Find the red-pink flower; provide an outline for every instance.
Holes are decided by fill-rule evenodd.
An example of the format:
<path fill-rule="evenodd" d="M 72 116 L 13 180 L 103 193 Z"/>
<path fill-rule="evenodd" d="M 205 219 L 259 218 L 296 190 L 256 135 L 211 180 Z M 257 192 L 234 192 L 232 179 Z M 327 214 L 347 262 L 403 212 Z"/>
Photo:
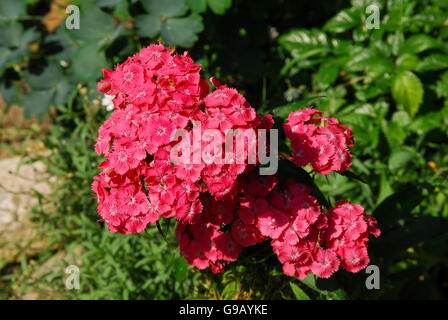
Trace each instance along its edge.
<path fill-rule="evenodd" d="M 325 250 L 320 248 L 318 248 L 313 256 L 314 260 L 310 267 L 312 272 L 322 278 L 329 278 L 332 274 L 338 270 L 340 263 L 336 255 L 333 251 L 329 250 Z"/>
<path fill-rule="evenodd" d="M 348 149 L 354 145 L 352 133 L 348 127 L 339 123 L 336 119 L 323 117 L 322 112 L 310 108 L 306 108 L 301 110 L 290 113 L 284 126 L 287 137 L 291 140 L 291 145 L 294 152 L 291 160 L 299 166 L 312 165 L 314 170 L 322 174 L 327 174 L 333 171 L 346 171 L 351 165 L 351 161 L 352 157 Z"/>
<path fill-rule="evenodd" d="M 334 208 L 322 209 L 311 193 L 310 187 L 279 175 L 260 176 L 254 170 L 258 164 L 258 154 L 249 162 L 250 149 L 256 147 L 270 152 L 268 144 L 258 145 L 257 129 L 272 129 L 275 121 L 270 114 L 261 118 L 237 90 L 226 86 L 211 78 L 212 90 L 205 79 L 201 79 L 200 68 L 187 53 L 177 54 L 172 49 L 153 43 L 111 70 L 103 69 L 104 79 L 97 84 L 98 90 L 113 97 L 114 111 L 99 129 L 94 151 L 106 158 L 99 166 L 101 172 L 95 176 L 92 188 L 98 202 L 98 212 L 110 231 L 128 234 L 142 232 L 149 223 L 156 223 L 161 217 L 177 219 L 176 236 L 181 254 L 190 265 L 217 273 L 221 272 L 226 264 L 236 261 L 243 248 L 268 240 L 282 265 L 285 274 L 303 279 L 311 272 L 327 279 L 341 266 L 351 272 L 357 272 L 366 267 L 369 262 L 367 247 L 369 235 L 379 236 L 380 232 L 375 219 L 365 213 L 363 207 L 346 201 L 339 201 Z M 320 111 L 309 108 L 290 113 L 284 129 L 294 151 L 291 160 L 300 167 L 311 163 L 314 170 L 322 174 L 346 170 L 351 164 L 351 155 L 348 148 L 354 145 L 351 130 L 333 118 L 325 118 Z M 244 132 L 244 149 L 237 152 L 240 134 Z M 174 149 L 185 135 L 186 149 Z M 177 153 L 179 160 L 171 156 Z"/>

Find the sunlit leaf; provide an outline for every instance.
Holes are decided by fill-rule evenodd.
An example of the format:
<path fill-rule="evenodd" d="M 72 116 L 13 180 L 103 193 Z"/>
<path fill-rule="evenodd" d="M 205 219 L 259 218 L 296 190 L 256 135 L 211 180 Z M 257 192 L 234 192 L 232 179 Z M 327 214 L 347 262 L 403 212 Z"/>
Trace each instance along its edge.
<path fill-rule="evenodd" d="M 397 103 L 398 107 L 403 109 L 409 113 L 412 118 L 417 113 L 422 102 L 423 98 L 424 91 L 422 83 L 416 75 L 410 71 L 401 71 L 396 75 L 392 85 L 392 94 L 394 98 Z"/>

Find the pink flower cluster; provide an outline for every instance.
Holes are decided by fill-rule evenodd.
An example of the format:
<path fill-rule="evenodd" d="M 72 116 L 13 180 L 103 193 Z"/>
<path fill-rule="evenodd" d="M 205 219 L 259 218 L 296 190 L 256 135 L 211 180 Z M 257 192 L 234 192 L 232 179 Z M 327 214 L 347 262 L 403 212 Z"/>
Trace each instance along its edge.
<path fill-rule="evenodd" d="M 365 213 L 361 206 L 343 201 L 327 211 L 321 208 L 307 186 L 274 175 L 260 176 L 255 171 L 256 164 L 218 162 L 173 162 L 171 156 L 179 142 L 175 130 L 183 129 L 190 141 L 194 139 L 196 123 L 200 123 L 200 133 L 207 129 L 217 129 L 223 138 L 212 143 L 207 139 L 201 141 L 199 147 L 208 147 L 210 157 L 226 157 L 216 150 L 222 150 L 229 129 L 271 129 L 274 121 L 270 115 L 261 118 L 237 90 L 222 85 L 212 77 L 213 92 L 205 80 L 200 78 L 200 65 L 195 64 L 187 53 L 180 55 L 161 45 L 150 45 L 112 70 L 103 69 L 104 79 L 98 83 L 98 90 L 112 96 L 115 110 L 100 128 L 95 149 L 99 155 L 104 154 L 105 160 L 98 166 L 102 170 L 94 179 L 92 190 L 96 193 L 99 214 L 111 232 L 134 233 L 143 231 L 149 223 L 155 223 L 161 218 L 175 217 L 178 221 L 176 232 L 181 254 L 191 265 L 201 269 L 209 268 L 216 273 L 221 272 L 226 264 L 237 260 L 242 249 L 269 239 L 286 275 L 302 278 L 311 272 L 326 279 L 341 267 L 351 272 L 357 272 L 368 265 L 367 245 L 369 233 L 378 236 L 380 232 L 374 219 Z M 290 114 L 284 128 L 295 152 L 291 159 L 299 166 L 311 164 L 318 173 L 347 170 L 351 163 L 351 156 L 347 148 L 354 145 L 350 129 L 331 118 L 324 118 L 318 110 L 304 109 Z M 195 156 L 194 147 L 178 156 L 192 160 Z"/>
<path fill-rule="evenodd" d="M 291 145 L 294 152 L 292 160 L 297 166 L 305 166 L 310 163 L 314 170 L 321 174 L 327 174 L 333 171 L 346 171 L 351 165 L 352 156 L 347 148 L 354 146 L 354 142 L 351 129 L 344 125 L 339 123 L 337 119 L 323 117 L 322 112 L 310 108 L 306 108 L 298 111 L 291 112 L 287 118 L 288 122 L 284 124 L 284 128 L 286 135 L 291 141 Z"/>
<path fill-rule="evenodd" d="M 236 260 L 243 247 L 251 246 L 270 238 L 274 252 L 283 266 L 284 273 L 301 279 L 311 272 L 323 278 L 328 278 L 341 267 L 351 272 L 357 272 L 367 266 L 369 262 L 367 250 L 368 235 L 372 234 L 377 237 L 380 233 L 375 219 L 365 213 L 361 206 L 345 201 L 340 202 L 326 213 L 322 211 L 315 198 L 311 195 L 308 187 L 293 180 L 280 180 L 274 176 L 261 176 L 250 173 L 244 177 L 245 183 L 241 184 L 242 188 L 238 194 L 231 199 L 216 201 L 211 198 L 204 198 L 204 213 L 199 221 L 194 224 L 179 223 L 176 231 L 181 253 L 191 265 L 201 269 L 210 268 L 214 272 L 220 272 L 226 263 Z M 229 232 L 225 232 L 223 226 L 230 226 Z"/>
<path fill-rule="evenodd" d="M 252 169 L 255 164 L 230 164 L 213 162 L 209 164 L 202 162 L 196 163 L 192 160 L 194 149 L 189 156 L 183 153 L 182 157 L 190 157 L 190 161 L 174 163 L 170 160 L 171 151 L 179 141 L 174 136 L 177 129 L 185 129 L 193 140 L 194 122 L 200 122 L 202 131 L 210 128 L 219 130 L 223 136 L 218 145 L 210 147 L 210 142 L 201 140 L 211 151 L 211 155 L 216 157 L 225 155 L 213 154 L 213 150 L 222 150 L 225 140 L 225 134 L 228 129 L 255 129 L 272 127 L 272 117 L 261 118 L 236 89 L 229 88 L 212 79 L 215 90 L 211 93 L 208 83 L 199 76 L 200 65 L 195 64 L 186 51 L 183 55 L 174 54 L 172 50 L 161 45 L 151 45 L 117 66 L 114 71 L 103 69 L 104 79 L 98 83 L 98 90 L 114 97 L 113 102 L 116 109 L 100 128 L 95 150 L 99 154 L 104 154 L 106 159 L 100 166 L 102 172 L 95 177 L 93 185 L 99 204 L 98 211 L 111 231 L 126 233 L 141 232 L 150 223 L 154 223 L 161 217 L 176 217 L 180 222 L 193 223 L 199 219 L 204 207 L 199 198 L 200 193 L 208 192 L 218 199 L 231 195 L 237 188 L 237 176 Z"/>
<path fill-rule="evenodd" d="M 311 272 L 323 278 L 328 278 L 341 267 L 350 272 L 356 273 L 367 266 L 370 261 L 367 250 L 367 245 L 369 233 L 377 237 L 381 234 L 375 219 L 364 213 L 364 209 L 359 205 L 344 201 L 338 202 L 335 208 L 330 209 L 327 214 L 324 214 L 311 196 L 305 193 L 301 196 L 306 198 L 305 202 L 311 205 L 307 207 L 303 207 L 293 210 L 297 212 L 281 237 L 271 243 L 283 266 L 284 273 L 301 279 Z"/>

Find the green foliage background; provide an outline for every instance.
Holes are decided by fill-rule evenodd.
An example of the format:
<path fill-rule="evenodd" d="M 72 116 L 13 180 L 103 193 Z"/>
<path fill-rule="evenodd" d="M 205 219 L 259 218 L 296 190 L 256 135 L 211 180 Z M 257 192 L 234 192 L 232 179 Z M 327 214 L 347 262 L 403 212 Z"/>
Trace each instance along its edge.
<path fill-rule="evenodd" d="M 52 105 L 52 129 L 43 140 L 50 154 L 38 158 L 47 164 L 49 173 L 56 177 L 51 198 L 38 195 L 40 202 L 33 215 L 50 242 L 47 250 L 30 260 L 24 259 L 20 266 L 0 265 L 0 295 L 14 299 L 30 288 L 63 298 L 138 299 L 165 299 L 193 297 L 224 299 L 280 298 L 285 299 L 439 299 L 448 297 L 448 192 L 447 188 L 448 60 L 448 2 L 441 0 L 315 1 L 289 0 L 274 1 L 212 0 L 113 0 L 71 1 L 80 7 L 81 29 L 68 30 L 63 21 L 54 32 L 47 32 L 40 19 L 50 10 L 51 1 L 33 0 L 21 1 L 1 0 L 0 5 L 0 90 L 6 103 L 23 105 L 26 115 L 43 117 Z M 215 76 L 223 82 L 239 89 L 260 113 L 273 113 L 279 124 L 293 110 L 313 105 L 353 128 L 356 141 L 353 151 L 355 161 L 350 173 L 313 177 L 312 181 L 327 197 L 330 204 L 343 199 L 361 204 L 378 219 L 383 232 L 380 238 L 371 242 L 371 261 L 381 269 L 381 290 L 367 290 L 365 286 L 366 273 L 351 274 L 340 270 L 330 281 L 308 277 L 303 282 L 283 276 L 280 265 L 267 244 L 246 249 L 238 264 L 231 264 L 222 275 L 215 275 L 190 269 L 179 255 L 170 222 L 162 223 L 166 239 L 153 226 L 146 233 L 129 236 L 111 234 L 99 223 L 90 189 L 91 179 L 100 160 L 93 151 L 97 128 L 109 114 L 100 104 L 101 95 L 95 91 L 95 83 L 101 75 L 101 68 L 111 67 L 150 43 L 159 40 L 164 44 L 176 46 L 178 51 L 188 49 L 195 60 L 203 65 L 203 77 Z M 42 264 L 61 249 L 81 260 L 81 291 L 65 291 L 62 284 L 63 274 L 48 273 L 37 282 L 26 275 L 31 264 Z M 380 29 L 366 29 L 366 7 L 374 2 L 380 9 Z M 298 180 L 304 177 L 296 172 Z"/>

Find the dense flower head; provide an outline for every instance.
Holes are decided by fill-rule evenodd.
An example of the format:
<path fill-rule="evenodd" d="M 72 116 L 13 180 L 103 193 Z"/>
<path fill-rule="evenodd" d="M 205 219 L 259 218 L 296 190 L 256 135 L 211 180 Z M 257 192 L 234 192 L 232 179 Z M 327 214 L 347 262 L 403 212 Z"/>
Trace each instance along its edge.
<path fill-rule="evenodd" d="M 376 220 L 365 213 L 362 206 L 341 200 L 331 209 L 322 209 L 308 186 L 279 175 L 258 175 L 254 169 L 258 166 L 258 153 L 251 163 L 249 150 L 258 146 L 258 136 L 245 135 L 239 140 L 239 133 L 273 128 L 274 121 L 271 115 L 260 117 L 237 90 L 220 84 L 214 77 L 210 79 L 214 91 L 200 75 L 200 65 L 194 63 L 188 53 L 178 54 L 160 44 L 153 44 L 116 66 L 114 70 L 103 69 L 104 79 L 98 83 L 98 90 L 113 98 L 114 111 L 99 129 L 95 150 L 106 158 L 99 166 L 101 172 L 95 176 L 92 187 L 98 202 L 98 212 L 111 232 L 128 233 L 142 232 L 146 227 L 162 218 L 175 218 L 177 222 L 176 235 L 181 254 L 191 265 L 201 269 L 209 268 L 216 273 L 221 272 L 227 263 L 236 261 L 242 249 L 268 240 L 286 275 L 303 278 L 310 272 L 327 279 L 341 267 L 351 272 L 358 272 L 369 264 L 367 245 L 369 235 L 379 236 Z M 290 114 L 284 128 L 294 150 L 292 161 L 299 166 L 310 164 L 321 174 L 345 170 L 351 165 L 351 156 L 347 148 L 354 145 L 350 129 L 332 118 L 323 118 L 321 112 L 313 109 L 303 109 Z M 235 158 L 228 158 L 227 147 L 238 149 L 238 143 L 245 145 L 241 152 L 229 153 Z M 203 138 L 197 142 L 198 135 Z"/>
<path fill-rule="evenodd" d="M 244 177 L 245 183 L 236 197 L 225 201 L 218 201 L 209 196 L 206 200 L 206 208 L 198 223 L 194 225 L 179 223 L 177 230 L 177 238 L 180 244 L 181 253 L 192 265 L 201 269 L 210 267 L 213 272 L 220 272 L 225 264 L 236 260 L 242 248 L 254 245 L 263 241 L 270 240 L 274 252 L 283 266 L 283 273 L 302 279 L 311 272 L 323 278 L 328 278 L 341 267 L 350 272 L 357 272 L 367 266 L 369 262 L 367 247 L 369 235 L 379 236 L 380 232 L 376 225 L 376 220 L 365 213 L 362 206 L 345 201 L 338 202 L 336 206 L 325 212 L 310 193 L 310 188 L 293 180 L 286 180 L 272 176 L 256 176 L 252 172 Z M 217 246 L 215 241 L 224 237 L 229 243 L 229 248 Z M 268 192 L 261 195 L 254 191 L 258 185 L 268 186 Z M 221 251 L 230 250 L 234 254 L 226 254 Z"/>
<path fill-rule="evenodd" d="M 292 157 L 292 161 L 299 166 L 304 166 L 310 163 L 314 170 L 321 174 L 327 174 L 333 171 L 346 171 L 351 165 L 353 159 L 347 147 L 353 147 L 354 143 L 351 129 L 344 125 L 339 123 L 337 119 L 323 117 L 322 112 L 311 108 L 307 108 L 290 113 L 284 126 L 286 135 L 291 141 L 291 146 L 294 152 Z"/>
<path fill-rule="evenodd" d="M 201 140 L 201 147 L 208 145 L 211 156 L 224 160 L 225 154 L 220 154 L 213 150 L 222 150 L 226 139 L 227 130 L 269 128 L 269 116 L 265 119 L 257 115 L 254 110 L 237 90 L 222 85 L 213 78 L 212 82 L 217 88 L 211 92 L 206 80 L 199 78 L 200 65 L 195 64 L 188 53 L 174 54 L 172 49 L 156 44 L 145 48 L 112 70 L 103 70 L 104 79 L 98 83 L 98 90 L 114 97 L 113 101 L 115 109 L 111 116 L 100 128 L 95 149 L 98 154 L 104 154 L 106 160 L 101 166 L 103 172 L 95 177 L 94 191 L 98 194 L 99 213 L 112 231 L 128 233 L 142 231 L 148 223 L 154 223 L 161 217 L 176 217 L 180 222 L 195 223 L 204 208 L 199 198 L 200 193 L 207 192 L 219 200 L 237 191 L 238 176 L 254 167 L 255 163 L 228 163 L 216 161 L 209 163 L 192 161 L 195 150 L 183 151 L 182 156 L 191 158 L 186 162 L 173 163 L 170 157 L 174 147 L 179 142 L 174 136 L 177 129 L 184 129 L 187 133 L 186 140 L 192 140 L 197 129 L 201 135 L 207 129 L 216 129 L 221 139 Z M 128 206 L 126 201 L 117 202 L 116 195 L 128 190 L 133 190 L 138 196 L 145 195 L 145 207 Z M 114 214 L 110 215 L 110 210 L 114 210 Z M 194 128 L 199 123 L 199 129 Z"/>

